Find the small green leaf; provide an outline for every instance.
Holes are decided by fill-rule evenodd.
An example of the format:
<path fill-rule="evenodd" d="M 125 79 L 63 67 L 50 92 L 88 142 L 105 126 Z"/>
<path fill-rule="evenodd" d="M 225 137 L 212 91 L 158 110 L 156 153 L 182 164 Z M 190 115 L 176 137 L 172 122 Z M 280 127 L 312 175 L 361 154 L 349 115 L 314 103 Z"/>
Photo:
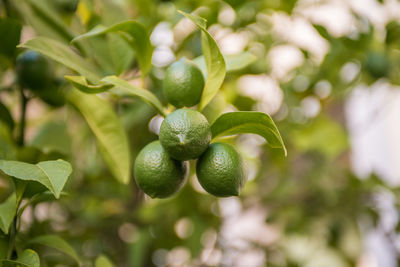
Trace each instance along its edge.
<path fill-rule="evenodd" d="M 97 26 L 90 31 L 75 38 L 71 41 L 74 42 L 80 40 L 113 32 L 119 32 L 124 39 L 130 44 L 135 51 L 138 58 L 138 61 L 143 74 L 146 74 L 150 70 L 152 53 L 153 49 L 147 32 L 143 25 L 135 21 L 129 20 L 127 21 L 121 22 L 113 25 L 109 27 L 106 27 L 101 25 Z"/>
<path fill-rule="evenodd" d="M 240 70 L 250 65 L 256 61 L 257 57 L 251 53 L 247 51 L 245 51 L 238 54 L 230 55 L 225 55 L 223 56 L 226 63 L 226 72 L 232 72 Z M 196 58 L 193 61 L 202 71 L 205 75 L 207 70 L 205 61 L 204 56 L 200 56 Z"/>
<path fill-rule="evenodd" d="M 14 177 L 21 180 L 35 181 L 41 183 L 46 187 L 53 193 L 56 198 L 59 198 L 61 192 L 66 182 L 72 171 L 71 165 L 67 162 L 61 159 L 53 161 L 43 161 L 36 164 L 32 164 L 16 161 L 0 160 L 0 169 L 6 174 Z"/>
<path fill-rule="evenodd" d="M 120 120 L 108 102 L 95 95 L 84 94 L 77 90 L 71 90 L 68 96 L 69 101 L 78 109 L 85 119 L 98 141 L 100 150 L 104 159 L 114 176 L 122 183 L 128 183 L 130 178 L 130 170 L 131 166 L 128 139 Z"/>
<path fill-rule="evenodd" d="M 17 209 L 17 203 L 16 194 L 12 193 L 4 202 L 0 204 L 0 229 L 6 234 L 8 234 L 9 229 L 12 222 L 15 216 Z"/>
<path fill-rule="evenodd" d="M 104 92 L 113 87 L 113 85 L 109 84 L 102 83 L 97 85 L 89 84 L 87 80 L 84 76 L 72 76 L 66 75 L 65 78 L 66 79 L 76 88 L 85 93 L 91 94 L 95 94 Z"/>
<path fill-rule="evenodd" d="M 98 256 L 95 262 L 95 267 L 114 267 L 114 265 L 108 258 L 103 255 Z"/>
<path fill-rule="evenodd" d="M 206 64 L 207 70 L 207 78 L 199 106 L 199 110 L 202 110 L 213 98 L 217 93 L 223 82 L 226 74 L 226 68 L 225 61 L 220 51 L 216 42 L 206 29 L 206 21 L 202 18 L 195 15 L 189 14 L 181 11 L 177 11 L 192 21 L 202 32 L 202 49 Z"/>
<path fill-rule="evenodd" d="M 103 78 L 101 81 L 112 84 L 116 87 L 110 90 L 110 91 L 115 93 L 118 95 L 135 96 L 139 97 L 151 105 L 161 114 L 165 116 L 165 114 L 163 110 L 163 107 L 161 103 L 155 95 L 149 91 L 139 87 L 133 85 L 126 81 L 115 76 L 110 76 Z"/>
<path fill-rule="evenodd" d="M 280 148 L 284 151 L 285 157 L 287 153 L 284 143 L 278 130 L 276 126 L 271 117 L 267 114 L 261 112 L 245 111 L 239 112 L 232 112 L 223 114 L 212 124 L 211 129 L 213 138 L 230 135 L 237 134 L 246 133 L 250 133 L 257 134 L 265 138 L 269 145 L 274 148 Z"/>
<path fill-rule="evenodd" d="M 39 236 L 32 239 L 27 243 L 34 244 L 38 244 L 53 248 L 59 251 L 64 253 L 72 258 L 78 263 L 80 263 L 80 260 L 77 254 L 73 248 L 63 239 L 58 236 L 54 235 L 42 235 L 44 236 Z"/>
<path fill-rule="evenodd" d="M 94 65 L 76 53 L 69 47 L 60 42 L 48 38 L 42 37 L 38 37 L 31 39 L 19 46 L 37 51 L 63 65 L 69 68 L 86 77 L 89 81 L 94 83 L 98 82 L 101 78 L 101 71 Z"/>

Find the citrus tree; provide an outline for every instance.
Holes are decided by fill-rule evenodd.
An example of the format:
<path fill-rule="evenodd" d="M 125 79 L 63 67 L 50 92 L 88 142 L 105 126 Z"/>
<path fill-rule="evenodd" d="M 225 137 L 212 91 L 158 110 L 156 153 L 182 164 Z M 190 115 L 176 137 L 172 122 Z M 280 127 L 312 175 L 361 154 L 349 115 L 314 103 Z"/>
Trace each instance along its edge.
<path fill-rule="evenodd" d="M 5 37 L 0 46 L 0 266 L 245 266 L 248 254 L 259 258 L 249 266 L 305 266 L 319 260 L 328 266 L 354 266 L 362 253 L 362 234 L 359 228 L 360 218 L 368 218 L 372 229 L 381 219 L 372 201 L 377 188 L 397 192 L 374 175 L 362 182 L 350 169 L 348 136 L 343 121 L 343 101 L 356 84 L 371 84 L 382 78 L 398 84 L 398 42 L 400 38 L 400 24 L 395 21 L 386 24 L 385 39 L 379 38 L 372 23 L 362 24 L 364 19 L 353 14 L 360 26 L 354 36 L 335 36 L 324 26 L 310 22 L 310 28 L 330 46 L 322 58 L 316 59 L 312 49 L 292 41 L 276 31 L 275 15 L 295 19 L 302 7 L 297 1 L 205 1 L 17 0 L 2 0 L 0 14 L 0 34 Z M 273 54 L 284 48 L 288 56 L 303 59 L 285 71 L 275 69 Z M 358 69 L 352 77 L 342 74 L 352 67 Z M 315 246 L 319 246 L 320 256 L 312 257 Z M 295 248 L 304 247 L 309 249 L 298 255 Z M 233 52 L 228 50 L 231 43 L 237 44 Z"/>

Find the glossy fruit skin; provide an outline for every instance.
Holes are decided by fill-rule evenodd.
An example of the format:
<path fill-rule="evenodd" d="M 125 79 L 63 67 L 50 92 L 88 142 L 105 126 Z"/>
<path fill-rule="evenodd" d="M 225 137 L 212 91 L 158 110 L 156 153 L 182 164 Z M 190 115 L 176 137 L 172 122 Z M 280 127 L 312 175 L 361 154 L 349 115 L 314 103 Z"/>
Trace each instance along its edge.
<path fill-rule="evenodd" d="M 16 70 L 18 81 L 22 87 L 30 89 L 34 91 L 41 90 L 45 89 L 51 82 L 52 76 L 52 72 L 48 61 L 40 54 L 32 50 L 27 50 L 29 51 L 24 52 L 17 57 L 16 64 Z"/>
<path fill-rule="evenodd" d="M 178 108 L 185 107 L 190 107 L 195 105 L 199 103 L 203 91 L 204 85 L 204 79 L 203 75 L 201 71 L 193 62 L 186 59 L 182 58 L 169 66 L 166 72 L 163 84 L 164 93 L 169 103 L 173 105 Z"/>
<path fill-rule="evenodd" d="M 206 191 L 214 196 L 221 197 L 238 196 L 242 187 L 244 186 L 246 179 L 241 157 L 233 147 L 225 143 L 212 143 L 209 147 L 197 161 L 196 172 L 199 182 Z"/>
<path fill-rule="evenodd" d="M 154 141 L 143 148 L 138 155 L 134 164 L 134 174 L 137 185 L 148 195 L 153 198 L 163 198 L 170 197 L 180 189 L 186 180 L 187 166 L 187 162 L 182 162 L 172 159 L 162 147 L 159 141 Z"/>
<path fill-rule="evenodd" d="M 211 133 L 210 126 L 206 118 L 200 112 L 188 109 L 178 109 L 167 116 L 164 120 L 161 125 L 159 138 L 162 145 L 167 152 L 174 158 L 178 160 L 189 160 L 198 158 L 207 148 L 211 139 Z"/>

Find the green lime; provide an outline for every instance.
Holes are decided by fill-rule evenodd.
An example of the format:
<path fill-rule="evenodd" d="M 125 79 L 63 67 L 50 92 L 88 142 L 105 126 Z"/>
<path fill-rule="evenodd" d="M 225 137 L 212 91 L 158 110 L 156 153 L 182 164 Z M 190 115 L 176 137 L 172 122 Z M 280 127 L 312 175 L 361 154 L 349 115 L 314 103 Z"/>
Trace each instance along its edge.
<path fill-rule="evenodd" d="M 16 71 L 19 82 L 21 86 L 31 89 L 35 91 L 45 89 L 51 82 L 52 77 L 52 73 L 48 60 L 40 54 L 33 50 L 29 50 L 17 56 L 16 65 Z"/>
<path fill-rule="evenodd" d="M 153 198 L 165 198 L 171 196 L 180 189 L 184 182 L 186 177 L 187 163 L 178 161 L 171 158 L 162 147 L 159 141 L 154 141 L 143 148 L 137 157 L 134 166 L 134 174 L 137 185 L 148 195 Z"/>
<path fill-rule="evenodd" d="M 241 188 L 244 186 L 246 180 L 242 163 L 242 160 L 240 156 L 232 146 L 224 143 L 212 143 L 209 147 L 199 159 L 197 163 L 196 172 L 199 182 L 206 191 L 211 194 L 219 197 L 238 196 Z"/>
<path fill-rule="evenodd" d="M 173 105 L 178 108 L 185 107 L 190 107 L 195 105 L 199 103 L 202 93 L 204 85 L 204 79 L 201 71 L 193 62 L 186 59 L 182 58 L 169 66 L 166 72 L 163 85 L 164 93 L 169 103 Z"/>
<path fill-rule="evenodd" d="M 207 148 L 211 139 L 211 133 L 210 126 L 206 118 L 200 112 L 188 109 L 178 109 L 167 116 L 164 120 L 161 125 L 159 138 L 162 145 L 169 154 L 174 158 L 180 160 L 197 159 Z"/>

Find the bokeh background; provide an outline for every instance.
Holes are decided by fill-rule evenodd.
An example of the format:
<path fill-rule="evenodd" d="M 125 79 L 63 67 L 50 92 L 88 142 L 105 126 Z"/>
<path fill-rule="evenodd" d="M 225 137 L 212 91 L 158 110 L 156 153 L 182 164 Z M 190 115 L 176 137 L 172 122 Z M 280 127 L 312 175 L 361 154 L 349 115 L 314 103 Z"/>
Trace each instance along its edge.
<path fill-rule="evenodd" d="M 83 259 L 83 266 L 90 266 L 99 254 L 105 255 L 117 266 L 226 266 L 249 267 L 267 266 L 346 267 L 399 267 L 400 240 L 399 229 L 400 140 L 400 2 L 396 0 L 256 0 L 202 1 L 180 0 L 173 1 L 141 0 L 2 0 L 1 19 L 11 15 L 22 24 L 21 43 L 37 35 L 50 37 L 68 43 L 51 20 L 39 14 L 43 8 L 76 35 L 84 33 L 99 24 L 108 25 L 127 19 L 137 20 L 148 29 L 154 49 L 151 72 L 144 85 L 162 98 L 162 81 L 166 66 L 183 56 L 192 59 L 202 55 L 200 33 L 190 21 L 176 11 L 194 12 L 207 19 L 209 30 L 225 56 L 248 52 L 255 56 L 246 67 L 228 73 L 221 90 L 204 112 L 212 122 L 220 113 L 235 110 L 254 110 L 266 112 L 273 117 L 287 146 L 288 156 L 284 157 L 279 149 L 270 149 L 263 139 L 253 135 L 242 135 L 226 139 L 244 156 L 248 172 L 248 181 L 240 196 L 220 199 L 206 194 L 198 183 L 193 170 L 186 185 L 176 197 L 164 200 L 149 199 L 132 182 L 123 186 L 113 178 L 99 154 L 93 134 L 81 116 L 69 105 L 56 109 L 35 98 L 28 103 L 27 146 L 18 150 L 15 157 L 30 162 L 61 157 L 73 163 L 74 172 L 60 201 L 42 203 L 29 207 L 23 214 L 22 235 L 29 236 L 54 232 L 69 242 Z M 133 159 L 144 145 L 155 139 L 161 120 L 147 104 L 135 99 L 118 102 L 110 98 L 129 135 Z M 10 88 L 15 76 L 9 51 L 0 51 L 0 101 L 8 108 L 15 119 L 19 118 L 19 95 Z M 74 266 L 67 256 L 45 248 L 39 248 L 45 266 Z M 0 136 L 2 157 L 11 151 L 3 132 Z M 53 67 L 60 79 L 71 71 L 54 62 Z M 111 47 L 93 47 L 94 55 L 112 53 Z M 135 77 L 137 66 L 134 59 L 124 77 Z M 106 63 L 99 61 L 106 75 L 112 73 Z M 0 42 L 6 42 L 8 37 L 3 31 Z M 7 184 L 3 178 L 0 187 L 6 188 Z"/>

